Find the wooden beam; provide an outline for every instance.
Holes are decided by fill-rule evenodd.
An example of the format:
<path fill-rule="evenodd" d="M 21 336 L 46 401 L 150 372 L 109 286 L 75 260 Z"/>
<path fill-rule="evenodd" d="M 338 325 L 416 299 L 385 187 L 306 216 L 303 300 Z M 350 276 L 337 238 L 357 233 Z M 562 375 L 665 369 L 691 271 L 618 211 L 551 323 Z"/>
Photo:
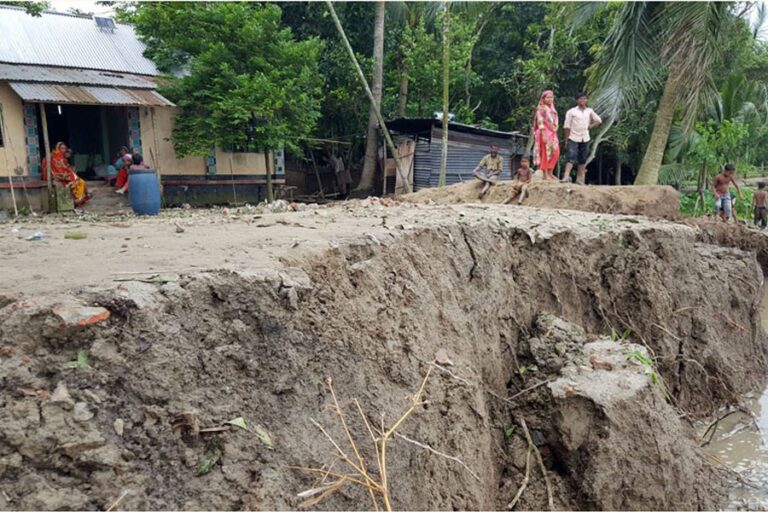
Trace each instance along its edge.
<path fill-rule="evenodd" d="M 58 211 L 58 203 L 56 200 L 55 192 L 53 186 L 51 167 L 50 143 L 48 129 L 47 118 L 45 110 L 45 103 L 38 103 L 40 108 L 44 142 L 44 147 L 46 163 L 47 179 L 47 184 L 49 200 L 49 212 L 54 210 Z"/>

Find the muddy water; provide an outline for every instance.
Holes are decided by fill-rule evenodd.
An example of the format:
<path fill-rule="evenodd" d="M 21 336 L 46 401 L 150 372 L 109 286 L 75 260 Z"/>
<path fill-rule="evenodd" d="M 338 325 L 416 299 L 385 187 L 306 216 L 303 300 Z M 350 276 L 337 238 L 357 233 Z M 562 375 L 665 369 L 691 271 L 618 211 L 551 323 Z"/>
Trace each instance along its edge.
<path fill-rule="evenodd" d="M 753 412 L 760 430 L 755 429 L 752 420 L 741 413 L 732 415 L 721 422 L 714 440 L 705 450 L 711 454 L 716 456 L 728 466 L 741 474 L 749 485 L 742 482 L 734 482 L 730 491 L 728 509 L 765 510 L 768 506 L 768 387 L 761 394 L 749 397 L 746 403 Z M 764 331 L 768 332 L 768 284 L 764 288 L 761 312 L 761 323 Z"/>

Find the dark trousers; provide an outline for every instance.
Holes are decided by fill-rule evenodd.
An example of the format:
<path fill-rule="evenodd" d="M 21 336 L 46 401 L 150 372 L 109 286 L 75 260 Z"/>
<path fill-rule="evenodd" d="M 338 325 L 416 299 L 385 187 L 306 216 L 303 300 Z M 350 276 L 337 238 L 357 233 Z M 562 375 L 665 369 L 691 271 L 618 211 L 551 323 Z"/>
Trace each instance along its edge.
<path fill-rule="evenodd" d="M 756 207 L 754 214 L 754 223 L 762 229 L 768 226 L 768 212 L 765 207 Z"/>

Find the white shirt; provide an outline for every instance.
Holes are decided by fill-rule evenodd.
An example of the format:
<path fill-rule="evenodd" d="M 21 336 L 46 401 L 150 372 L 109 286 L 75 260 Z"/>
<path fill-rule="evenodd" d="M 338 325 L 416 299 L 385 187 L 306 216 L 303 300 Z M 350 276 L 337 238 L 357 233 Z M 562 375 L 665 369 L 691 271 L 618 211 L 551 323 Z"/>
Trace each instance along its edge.
<path fill-rule="evenodd" d="M 565 129 L 570 129 L 569 140 L 576 142 L 586 142 L 590 141 L 589 127 L 593 122 L 602 123 L 601 118 L 589 107 L 582 109 L 577 106 L 567 111 L 564 126 Z"/>

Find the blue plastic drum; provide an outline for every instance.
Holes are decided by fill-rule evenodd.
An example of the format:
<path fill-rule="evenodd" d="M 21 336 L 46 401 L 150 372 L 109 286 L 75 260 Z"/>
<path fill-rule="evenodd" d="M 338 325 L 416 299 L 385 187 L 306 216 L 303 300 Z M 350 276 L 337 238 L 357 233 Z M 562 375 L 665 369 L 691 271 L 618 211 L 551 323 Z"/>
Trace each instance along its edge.
<path fill-rule="evenodd" d="M 158 215 L 161 205 L 161 198 L 159 186 L 156 174 L 153 170 L 129 170 L 129 191 L 131 206 L 134 212 L 138 215 Z"/>

